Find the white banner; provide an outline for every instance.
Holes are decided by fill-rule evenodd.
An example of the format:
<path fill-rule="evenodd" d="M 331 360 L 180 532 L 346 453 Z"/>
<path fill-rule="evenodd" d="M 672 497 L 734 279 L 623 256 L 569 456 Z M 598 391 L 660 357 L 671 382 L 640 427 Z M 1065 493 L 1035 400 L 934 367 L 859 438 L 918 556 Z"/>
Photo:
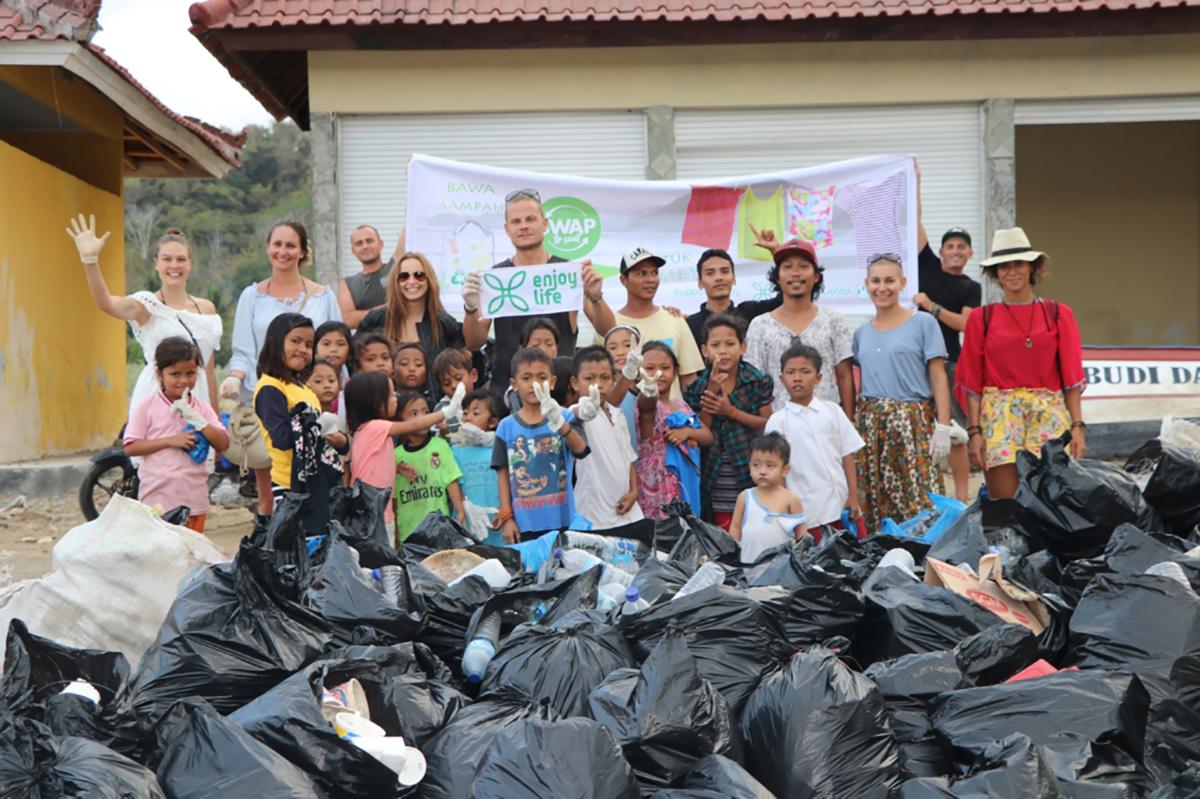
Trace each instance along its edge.
<path fill-rule="evenodd" d="M 771 254 L 756 246 L 749 227 L 773 230 L 780 241 L 798 237 L 814 242 L 825 280 L 819 303 L 852 316 L 870 316 L 874 310 L 864 286 L 867 259 L 875 253 L 892 252 L 902 257 L 908 284 L 901 300 L 908 305 L 917 289 L 917 220 L 915 175 L 912 156 L 878 155 L 807 169 L 701 181 L 613 181 L 496 168 L 413 154 L 408 166 L 407 248 L 427 254 L 437 270 L 444 304 L 451 313 L 461 317 L 460 287 L 468 271 L 485 270 L 514 253 L 503 227 L 504 197 L 512 191 L 531 188 L 540 194 L 549 227 L 545 240 L 546 251 L 570 261 L 589 259 L 605 278 L 605 294 L 610 306 L 618 310 L 626 301 L 617 273 L 621 255 L 640 245 L 665 259 L 656 303 L 694 312 L 706 297 L 697 284 L 696 259 L 706 248 L 726 249 L 736 261 L 735 301 L 770 298 L 775 291 L 766 278 Z"/>
<path fill-rule="evenodd" d="M 481 318 L 490 319 L 512 316 L 547 314 L 562 311 L 579 311 L 583 301 L 582 265 L 578 261 L 537 266 L 484 271 L 481 283 Z"/>

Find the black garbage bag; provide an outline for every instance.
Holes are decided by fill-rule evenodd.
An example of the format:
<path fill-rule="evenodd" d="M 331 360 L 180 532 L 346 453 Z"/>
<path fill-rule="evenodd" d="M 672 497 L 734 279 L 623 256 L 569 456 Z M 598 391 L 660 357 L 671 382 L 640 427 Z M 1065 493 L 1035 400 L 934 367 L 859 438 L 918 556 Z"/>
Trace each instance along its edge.
<path fill-rule="evenodd" d="M 797 649 L 823 642 L 838 635 L 851 640 L 856 634 L 865 612 L 865 601 L 863 593 L 852 577 L 832 573 L 810 564 L 795 562 L 793 554 L 789 552 L 786 557 L 792 562 L 789 574 L 760 574 L 749 582 L 754 586 L 780 585 L 788 590 L 784 623 L 790 643 Z M 767 582 L 774 577 L 782 578 L 782 582 Z"/>
<path fill-rule="evenodd" d="M 1092 580 L 1083 594 L 1070 621 L 1071 663 L 1086 668 L 1102 668 L 1153 660 L 1173 659 L 1189 653 L 1200 653 L 1200 598 L 1192 588 L 1168 577 L 1145 574 L 1128 575 L 1101 575 Z"/>
<path fill-rule="evenodd" d="M 1043 549 L 1043 545 L 1036 527 L 1024 525 L 1021 509 L 1010 501 L 995 501 L 978 496 L 954 523 L 929 549 L 927 556 L 956 565 L 968 564 L 976 568 L 981 557 L 996 548 L 1000 551 L 1007 572 L 1009 561 Z"/>
<path fill-rule="evenodd" d="M 397 566 L 404 571 L 401 583 L 400 602 L 393 604 L 363 576 L 357 552 L 335 532 L 323 546 L 323 563 L 312 571 L 304 596 L 304 604 L 335 625 L 335 638 L 338 643 L 347 644 L 362 640 L 369 635 L 376 643 L 387 644 L 411 640 L 419 634 L 425 622 L 425 602 L 421 596 L 413 592 L 404 566 Z"/>
<path fill-rule="evenodd" d="M 405 556 L 419 560 L 435 552 L 449 549 L 468 548 L 478 543 L 469 536 L 464 528 L 451 518 L 438 512 L 430 512 L 404 540 L 400 548 Z"/>
<path fill-rule="evenodd" d="M 933 799 L 937 797 L 959 797 L 973 799 L 984 797 L 1025 797 L 1040 799 L 1073 799 L 1075 794 L 1064 792 L 1063 786 L 1051 767 L 1045 761 L 1042 750 L 1025 735 L 1013 734 L 986 747 L 979 762 L 970 775 L 954 782 L 944 778 L 919 779 L 905 782 L 900 791 L 900 799 Z"/>
<path fill-rule="evenodd" d="M 391 488 L 380 488 L 355 480 L 352 486 L 335 486 L 330 491 L 330 510 L 331 520 L 338 522 L 347 538 L 354 541 L 365 540 L 373 541 L 379 546 L 391 548 L 393 544 L 391 529 L 385 520 L 387 508 L 391 498 Z"/>
<path fill-rule="evenodd" d="M 1126 471 L 1139 474 L 1151 473 L 1142 493 L 1147 502 L 1163 516 L 1170 529 L 1181 535 L 1188 535 L 1200 522 L 1200 452 L 1164 444 L 1160 439 L 1150 439 L 1131 456 L 1125 464 Z"/>
<path fill-rule="evenodd" d="M 1191 764 L 1187 770 L 1181 773 L 1168 784 L 1163 786 L 1146 796 L 1146 799 L 1194 799 L 1200 795 L 1200 761 Z"/>
<path fill-rule="evenodd" d="M 494 739 L 498 737 L 516 735 L 523 720 L 534 717 L 548 721 L 557 720 L 557 714 L 545 703 L 532 704 L 518 692 L 506 691 L 502 693 L 489 695 L 459 711 L 453 720 L 422 747 L 427 763 L 427 773 L 419 788 L 422 799 L 460 799 L 471 796 L 476 773 Z"/>
<path fill-rule="evenodd" d="M 690 514 L 671 516 L 655 523 L 655 541 L 662 542 L 673 539 L 675 543 L 671 546 L 669 559 L 680 564 L 693 574 L 703 563 L 711 560 L 731 566 L 740 566 L 740 545 L 720 527 L 701 520 Z M 657 548 L 662 549 L 662 543 L 656 543 Z"/>
<path fill-rule="evenodd" d="M 20 619 L 12 619 L 7 634 L 3 675 L 0 685 L 0 710 L 45 723 L 54 735 L 60 737 L 75 736 L 97 741 L 127 754 L 137 737 L 134 720 L 125 701 L 130 671 L 125 656 L 120 653 L 67 647 L 31 633 Z M 84 697 L 60 692 L 76 679 L 90 683 L 102 697 L 99 705 Z"/>
<path fill-rule="evenodd" d="M 635 666 L 635 662 L 622 634 L 607 621 L 605 614 L 595 610 L 573 612 L 552 623 L 522 624 L 506 638 L 490 663 L 482 682 L 481 691 L 485 693 L 506 687 L 517 688 L 535 702 L 544 700 L 562 717 L 586 715 L 589 695 L 613 670 Z"/>
<path fill-rule="evenodd" d="M 693 574 L 682 565 L 672 561 L 652 558 L 640 567 L 630 586 L 638 589 L 640 597 L 653 604 L 661 597 L 672 598 Z"/>
<path fill-rule="evenodd" d="M 671 629 L 637 671 L 628 669 L 613 672 L 590 696 L 590 715 L 613 732 L 644 791 L 674 786 L 702 757 L 715 754 L 732 756 L 735 751 L 735 730 L 727 702 L 711 683 L 701 677 L 682 633 Z"/>
<path fill-rule="evenodd" d="M 324 795 L 304 772 L 248 733 L 238 724 L 221 716 L 208 703 L 198 699 L 184 699 L 174 704 L 156 727 L 156 772 L 163 789 L 174 799 L 205 799 L 216 796 L 240 796 L 258 799 L 324 799 Z"/>
<path fill-rule="evenodd" d="M 753 691 L 761 675 L 785 661 L 794 651 L 783 623 L 789 591 L 771 588 L 736 589 L 724 586 L 712 586 L 684 597 L 659 603 L 637 614 L 621 616 L 619 624 L 639 661 L 646 659 L 673 626 L 684 635 L 701 677 L 711 682 L 725 697 L 734 716 L 738 716 L 746 700 Z"/>
<path fill-rule="evenodd" d="M 447 686 L 447 696 L 454 695 L 453 708 L 436 707 L 424 722 L 406 719 L 392 703 L 393 692 L 405 689 L 394 684 L 396 676 L 423 670 L 422 658 L 411 645 L 400 645 L 393 656 L 388 647 L 353 648 L 335 653 L 341 658 L 316 661 L 231 715 L 230 720 L 239 724 L 249 733 L 308 774 L 321 789 L 332 796 L 355 797 L 392 796 L 396 789 L 396 774 L 382 763 L 353 744 L 340 738 L 321 712 L 322 688 L 331 688 L 353 678 L 359 681 L 367 700 L 370 720 L 381 727 L 390 735 L 399 735 L 408 739 L 412 729 L 401 725 L 415 722 L 425 727 L 451 716 L 467 701 Z"/>
<path fill-rule="evenodd" d="M 840 662 L 835 654 L 822 647 L 814 647 L 796 656 L 784 667 L 764 677 L 747 703 L 739 723 L 745 746 L 747 770 L 775 794 L 786 797 L 828 799 L 839 797 L 888 797 L 900 786 L 898 748 L 889 726 L 883 700 L 874 683 Z"/>
<path fill-rule="evenodd" d="M 965 639 L 955 647 L 954 652 L 957 664 L 967 686 L 991 685 L 1005 681 L 1040 658 L 1041 654 L 1037 636 L 1029 629 L 1021 625 L 1005 623 L 991 627 Z"/>
<path fill-rule="evenodd" d="M 1108 671 L 1065 671 L 1035 679 L 948 692 L 936 699 L 931 719 L 935 731 L 952 746 L 956 757 L 966 769 L 975 764 L 993 742 L 1021 732 L 1043 749 L 1043 756 L 1060 780 L 1085 781 L 1145 787 L 1146 775 L 1141 764 L 1149 695 L 1136 676 Z"/>
<path fill-rule="evenodd" d="M 960 688 L 964 681 L 953 652 L 944 651 L 907 655 L 891 660 L 874 663 L 863 673 L 876 684 L 885 703 L 891 730 L 898 743 L 901 773 L 905 777 L 937 776 L 949 772 L 953 766 L 950 755 L 943 743 L 933 735 L 929 719 L 930 703 L 938 694 Z"/>
<path fill-rule="evenodd" d="M 45 725 L 28 718 L 17 718 L 4 711 L 0 716 L 0 797 L 39 799 L 55 797 L 92 797 L 107 799 L 167 799 L 153 772 L 98 742 L 78 737 L 55 737 Z"/>
<path fill-rule="evenodd" d="M 1145 573 L 1146 569 L 1160 562 L 1183 562 L 1189 559 L 1184 552 L 1188 547 L 1182 538 L 1166 533 L 1149 534 L 1130 524 L 1124 524 L 1116 528 L 1101 557 L 1104 571 L 1117 574 L 1136 574 Z"/>
<path fill-rule="evenodd" d="M 1150 707 L 1147 721 L 1144 762 L 1155 782 L 1160 785 L 1166 785 L 1189 769 L 1192 763 L 1200 760 L 1200 655 L 1191 655 L 1172 661 L 1165 661 L 1136 668 L 1136 674 L 1150 695 Z"/>
<path fill-rule="evenodd" d="M 684 778 L 679 787 L 660 790 L 651 795 L 648 799 L 775 799 L 774 795 L 736 762 L 720 755 L 709 755 L 696 762 Z"/>
<path fill-rule="evenodd" d="M 147 731 L 179 697 L 196 696 L 207 699 L 220 714 L 230 713 L 267 690 L 321 654 L 334 640 L 334 627 L 314 612 L 298 604 L 299 588 L 278 574 L 271 554 L 244 541 L 235 561 L 214 566 L 183 588 L 170 609 L 155 643 L 148 648 L 131 688 L 133 708 Z"/>
<path fill-rule="evenodd" d="M 289 491 L 275 498 L 273 512 L 261 529 L 257 528 L 250 542 L 255 547 L 271 554 L 271 560 L 279 571 L 281 580 L 289 585 L 302 585 L 310 562 L 307 549 L 307 523 L 309 519 L 309 503 L 307 494 Z"/>
<path fill-rule="evenodd" d="M 442 660 L 452 664 L 460 662 L 467 640 L 467 632 L 474 614 L 494 593 L 485 580 L 474 577 L 466 578 L 448 587 L 433 575 L 418 565 L 413 566 L 410 561 L 409 566 L 411 572 L 418 576 L 413 585 L 414 593 L 423 596 L 426 607 L 427 623 L 417 639 L 429 646 Z"/>
<path fill-rule="evenodd" d="M 476 799 L 544 799 L 548 797 L 571 797 L 575 799 L 639 799 L 640 793 L 631 768 L 621 755 L 621 751 L 611 733 L 598 723 L 586 718 L 567 718 L 560 721 L 550 721 L 533 716 L 524 718 L 506 734 L 494 736 L 479 766 L 472 796 Z"/>
<path fill-rule="evenodd" d="M 1043 444 L 1041 458 L 1026 452 L 1018 453 L 1019 488 L 1014 500 L 1022 509 L 1027 526 L 1036 527 L 1048 549 L 1064 558 L 1088 557 L 1102 552 L 1114 529 L 1124 523 L 1130 523 L 1145 531 L 1156 532 L 1164 530 L 1163 519 L 1146 501 L 1133 477 L 1116 466 L 1101 461 L 1072 459 L 1066 452 L 1069 433 Z"/>

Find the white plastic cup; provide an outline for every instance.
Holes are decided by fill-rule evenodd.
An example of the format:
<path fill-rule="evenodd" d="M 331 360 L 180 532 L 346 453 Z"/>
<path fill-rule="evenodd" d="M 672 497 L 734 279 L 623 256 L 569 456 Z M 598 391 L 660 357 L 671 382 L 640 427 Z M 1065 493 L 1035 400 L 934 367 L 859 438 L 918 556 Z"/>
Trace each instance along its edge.
<path fill-rule="evenodd" d="M 339 737 L 352 742 L 362 738 L 386 738 L 386 732 L 382 727 L 355 713 L 347 712 L 337 713 L 334 719 L 334 727 Z"/>
<path fill-rule="evenodd" d="M 60 693 L 65 694 L 72 694 L 84 697 L 97 705 L 101 704 L 101 696 L 94 686 L 85 680 L 76 679 L 66 686 Z"/>
<path fill-rule="evenodd" d="M 492 589 L 498 591 L 508 587 L 511 581 L 511 577 L 499 559 L 491 558 L 485 560 L 447 584 L 452 586 L 469 576 L 477 576 L 485 580 Z"/>
<path fill-rule="evenodd" d="M 349 739 L 352 743 L 378 760 L 397 774 L 398 783 L 406 787 L 418 784 L 425 775 L 427 767 L 425 758 L 419 749 L 406 746 L 403 738 L 398 736 L 389 736 L 385 737 L 360 737 Z"/>

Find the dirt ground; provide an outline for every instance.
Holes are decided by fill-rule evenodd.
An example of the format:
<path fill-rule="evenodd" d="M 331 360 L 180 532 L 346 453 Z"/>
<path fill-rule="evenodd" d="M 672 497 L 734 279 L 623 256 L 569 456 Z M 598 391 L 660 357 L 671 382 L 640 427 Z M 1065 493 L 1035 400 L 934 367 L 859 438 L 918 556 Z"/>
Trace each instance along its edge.
<path fill-rule="evenodd" d="M 84 523 L 76 495 L 72 494 L 54 498 L 10 498 L 0 506 L 0 586 L 16 581 L 40 576 L 50 570 L 53 545 L 74 527 Z M 242 537 L 250 532 L 253 520 L 252 514 L 246 509 L 213 507 L 207 518 L 206 534 L 224 550 L 231 553 L 235 551 Z"/>

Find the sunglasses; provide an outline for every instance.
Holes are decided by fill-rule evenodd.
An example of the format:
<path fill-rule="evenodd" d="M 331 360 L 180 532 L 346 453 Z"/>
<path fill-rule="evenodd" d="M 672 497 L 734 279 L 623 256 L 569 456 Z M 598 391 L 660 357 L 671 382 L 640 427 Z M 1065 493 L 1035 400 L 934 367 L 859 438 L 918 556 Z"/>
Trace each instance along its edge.
<path fill-rule="evenodd" d="M 406 282 L 411 279 L 421 282 L 425 282 L 427 276 L 425 272 L 410 272 L 402 271 L 397 273 L 398 282 Z"/>
<path fill-rule="evenodd" d="M 538 191 L 532 188 L 526 188 L 513 191 L 506 195 L 505 204 L 511 203 L 520 198 L 530 198 L 540 203 L 541 199 Z"/>
<path fill-rule="evenodd" d="M 883 253 L 877 253 L 869 257 L 867 261 L 867 267 L 879 261 L 887 261 L 902 265 L 902 258 L 897 254 L 889 252 L 885 252 Z"/>

